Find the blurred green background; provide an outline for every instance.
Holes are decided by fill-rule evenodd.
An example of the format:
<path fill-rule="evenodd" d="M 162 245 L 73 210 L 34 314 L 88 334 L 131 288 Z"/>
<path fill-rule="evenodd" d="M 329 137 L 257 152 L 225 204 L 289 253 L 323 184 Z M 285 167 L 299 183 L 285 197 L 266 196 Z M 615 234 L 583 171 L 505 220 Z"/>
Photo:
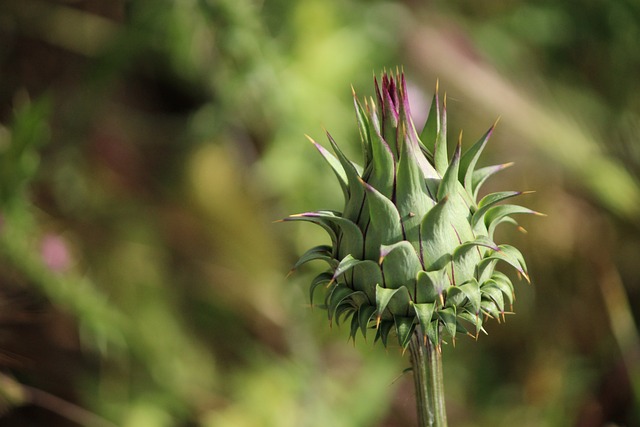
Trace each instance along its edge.
<path fill-rule="evenodd" d="M 637 326 L 640 304 L 640 2 L 538 1 L 192 0 L 2 0 L 0 6 L 0 426 L 336 426 L 415 426 L 415 410 L 408 356 L 359 339 L 353 346 L 344 327 L 328 327 L 325 312 L 308 307 L 307 283 L 319 267 L 311 265 L 287 279 L 286 273 L 305 248 L 324 242 L 323 233 L 309 225 L 272 223 L 290 213 L 323 208 L 340 209 L 341 195 L 332 173 L 304 137 L 305 132 L 321 142 L 326 127 L 349 154 L 357 153 L 358 143 L 350 85 L 362 96 L 373 95 L 372 75 L 402 66 L 410 81 L 416 123 L 424 120 L 436 81 L 447 94 L 451 136 L 464 129 L 464 140 L 470 144 L 501 116 L 484 164 L 516 162 L 488 185 L 503 189 L 537 190 L 522 203 L 549 216 L 521 219 L 527 234 L 505 228 L 499 238 L 524 250 L 534 284 L 518 283 L 515 312 L 503 326 L 491 322 L 478 342 L 466 338 L 444 348 L 445 386 L 451 426 L 640 426 L 640 343 Z"/>

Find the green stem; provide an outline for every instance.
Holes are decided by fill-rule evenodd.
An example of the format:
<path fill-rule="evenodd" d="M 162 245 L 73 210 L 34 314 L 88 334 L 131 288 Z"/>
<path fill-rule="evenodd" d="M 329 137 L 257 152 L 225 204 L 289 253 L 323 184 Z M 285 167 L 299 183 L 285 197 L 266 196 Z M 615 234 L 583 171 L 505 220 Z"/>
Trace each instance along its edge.
<path fill-rule="evenodd" d="M 411 355 L 418 415 L 419 427 L 446 427 L 447 423 L 445 406 L 444 387 L 442 368 L 442 360 L 440 351 L 418 330 L 415 331 L 409 346 Z"/>

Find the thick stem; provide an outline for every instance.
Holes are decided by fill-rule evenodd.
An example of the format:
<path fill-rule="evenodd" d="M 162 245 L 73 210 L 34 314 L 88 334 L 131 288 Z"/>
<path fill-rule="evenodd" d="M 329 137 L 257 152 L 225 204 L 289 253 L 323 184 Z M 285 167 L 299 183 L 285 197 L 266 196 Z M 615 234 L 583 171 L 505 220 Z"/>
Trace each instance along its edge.
<path fill-rule="evenodd" d="M 445 405 L 441 352 L 418 330 L 416 330 L 409 345 L 411 354 L 413 375 L 416 394 L 419 427 L 446 427 L 447 423 Z"/>

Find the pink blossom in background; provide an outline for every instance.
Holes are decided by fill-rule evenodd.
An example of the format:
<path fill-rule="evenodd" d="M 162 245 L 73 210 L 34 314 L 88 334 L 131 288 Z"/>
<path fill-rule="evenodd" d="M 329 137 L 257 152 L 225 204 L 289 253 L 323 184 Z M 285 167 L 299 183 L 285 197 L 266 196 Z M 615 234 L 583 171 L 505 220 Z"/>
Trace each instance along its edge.
<path fill-rule="evenodd" d="M 40 253 L 43 261 L 50 270 L 57 272 L 62 272 L 68 269 L 71 263 L 71 258 L 66 243 L 60 236 L 53 234 L 46 234 L 41 242 L 40 249 Z"/>

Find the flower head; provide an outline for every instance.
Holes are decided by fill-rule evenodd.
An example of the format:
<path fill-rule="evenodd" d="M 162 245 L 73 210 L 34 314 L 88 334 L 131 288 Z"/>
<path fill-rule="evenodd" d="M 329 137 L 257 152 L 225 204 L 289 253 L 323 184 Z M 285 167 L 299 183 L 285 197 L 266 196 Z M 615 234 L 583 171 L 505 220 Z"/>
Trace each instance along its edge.
<path fill-rule="evenodd" d="M 375 80 L 376 97 L 360 102 L 354 93 L 354 103 L 364 159 L 362 167 L 349 160 L 329 134 L 328 139 L 334 154 L 315 141 L 311 140 L 334 172 L 344 195 L 343 212 L 324 210 L 291 215 L 284 221 L 307 221 L 321 226 L 330 236 L 331 244 L 313 247 L 300 257 L 293 269 L 313 260 L 323 260 L 329 267 L 312 281 L 310 292 L 312 305 L 317 288 L 326 287 L 325 304 L 330 321 L 351 321 L 350 335 L 354 340 L 359 330 L 366 337 L 369 327 L 376 328 L 376 338 L 387 344 L 390 333 L 395 333 L 401 346 L 406 348 L 416 327 L 435 345 L 439 346 L 443 336 L 453 337 L 460 331 L 477 337 L 486 317 L 501 319 L 514 300 L 514 290 L 510 278 L 495 268 L 499 262 L 507 263 L 528 281 L 525 260 L 514 246 L 494 243 L 494 231 L 500 223 L 515 223 L 511 215 L 536 212 L 517 205 L 499 203 L 524 193 L 516 191 L 491 193 L 478 200 L 479 190 L 486 179 L 511 164 L 476 168 L 479 157 L 494 130 L 495 124 L 463 154 L 459 141 L 450 160 L 447 149 L 446 102 L 441 103 L 436 91 L 425 127 L 419 135 L 412 121 L 404 74 L 383 74 L 380 82 Z"/>

